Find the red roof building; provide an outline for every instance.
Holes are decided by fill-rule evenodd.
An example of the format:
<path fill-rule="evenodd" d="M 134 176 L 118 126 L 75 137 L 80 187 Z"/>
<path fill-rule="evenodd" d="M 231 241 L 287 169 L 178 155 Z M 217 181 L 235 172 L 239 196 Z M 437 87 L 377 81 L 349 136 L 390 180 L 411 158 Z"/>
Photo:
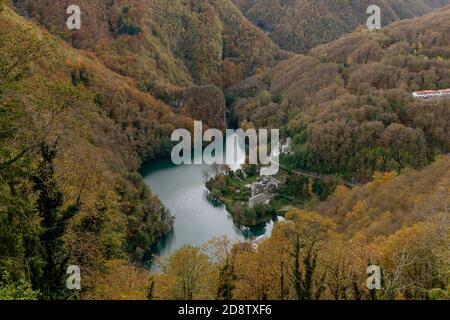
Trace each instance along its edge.
<path fill-rule="evenodd" d="M 446 89 L 442 90 L 433 90 L 417 91 L 412 93 L 413 97 L 418 98 L 427 99 L 439 97 L 444 97 L 449 96 L 450 98 L 450 89 Z"/>

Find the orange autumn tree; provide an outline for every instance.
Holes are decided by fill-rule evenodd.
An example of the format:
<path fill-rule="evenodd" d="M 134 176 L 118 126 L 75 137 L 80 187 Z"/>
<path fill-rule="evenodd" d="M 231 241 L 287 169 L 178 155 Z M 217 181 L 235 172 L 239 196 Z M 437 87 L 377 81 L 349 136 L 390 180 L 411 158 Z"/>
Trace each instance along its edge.
<path fill-rule="evenodd" d="M 448 290 L 450 283 L 450 254 L 448 248 L 450 248 L 450 225 L 448 217 L 444 214 L 431 221 L 418 223 L 411 226 L 406 226 L 391 236 L 386 239 L 382 246 L 382 264 L 384 268 L 384 294 L 386 299 L 403 298 L 409 299 L 416 298 L 428 299 L 431 291 L 436 288 L 444 289 Z"/>
<path fill-rule="evenodd" d="M 214 290 L 211 290 L 210 284 L 214 282 L 212 265 L 207 255 L 201 249 L 190 246 L 184 246 L 170 256 L 159 261 L 162 272 L 155 275 L 155 284 L 154 299 L 182 300 L 209 299 L 214 298 Z"/>
<path fill-rule="evenodd" d="M 326 271 L 322 262 L 323 258 L 322 253 L 326 242 L 331 235 L 335 226 L 331 220 L 323 217 L 316 213 L 295 209 L 286 214 L 286 220 L 276 225 L 270 238 L 259 245 L 256 251 L 246 247 L 236 255 L 236 284 L 235 297 L 247 299 L 318 299 L 322 297 L 325 291 L 325 283 Z"/>
<path fill-rule="evenodd" d="M 105 263 L 105 267 L 103 272 L 99 272 L 95 280 L 95 288 L 85 296 L 86 299 L 103 300 L 144 300 L 148 299 L 151 293 L 152 283 L 150 273 L 146 270 L 130 265 L 125 260 L 112 260 Z"/>

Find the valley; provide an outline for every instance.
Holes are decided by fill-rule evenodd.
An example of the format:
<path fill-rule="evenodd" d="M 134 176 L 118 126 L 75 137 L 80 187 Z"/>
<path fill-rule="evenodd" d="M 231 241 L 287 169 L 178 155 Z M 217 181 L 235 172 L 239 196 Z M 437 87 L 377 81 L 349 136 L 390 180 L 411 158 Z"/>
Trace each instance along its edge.
<path fill-rule="evenodd" d="M 352 0 L 348 1 L 344 0 L 333 1 L 319 0 L 314 1 L 306 0 L 232 0 L 239 7 L 247 18 L 266 32 L 269 37 L 282 48 L 288 50 L 299 53 L 305 53 L 317 46 L 335 40 L 344 34 L 354 31 L 359 26 L 365 24 L 367 17 L 367 8 L 371 5 L 376 5 L 380 7 L 382 14 L 382 26 L 386 26 L 391 23 L 399 20 L 411 18 L 428 13 L 435 9 L 450 4 L 447 0 L 428 1 L 424 0 L 385 0 L 370 1 Z"/>
<path fill-rule="evenodd" d="M 243 0 L 96 0 L 79 2 L 83 19 L 80 30 L 66 30 L 68 0 L 53 2 L 42 0 L 0 0 L 0 299 L 175 300 L 293 300 L 450 299 L 449 269 L 450 119 L 448 98 L 419 99 L 411 93 L 443 92 L 450 87 L 450 8 L 448 0 L 377 0 L 382 12 L 383 29 L 369 31 L 365 26 L 367 1 Z M 286 150 L 282 152 L 279 171 L 273 178 L 259 176 L 260 165 L 229 166 L 185 164 L 176 167 L 169 158 L 175 145 L 170 136 L 179 128 L 195 133 L 195 121 L 202 121 L 204 129 L 278 129 Z M 82 270 L 82 289 L 70 291 L 64 282 L 68 263 Z M 366 286 L 368 264 L 379 266 L 383 272 L 383 288 L 375 291 Z"/>

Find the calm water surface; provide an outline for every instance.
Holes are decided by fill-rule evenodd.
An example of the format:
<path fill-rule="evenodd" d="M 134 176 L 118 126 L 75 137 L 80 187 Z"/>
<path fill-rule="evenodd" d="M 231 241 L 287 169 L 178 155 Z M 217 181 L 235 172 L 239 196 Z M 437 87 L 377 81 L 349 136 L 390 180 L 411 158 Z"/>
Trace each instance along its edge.
<path fill-rule="evenodd" d="M 146 183 L 160 198 L 163 203 L 175 217 L 174 230 L 157 244 L 153 251 L 154 256 L 165 256 L 184 245 L 200 246 L 214 237 L 226 236 L 233 241 L 241 241 L 270 234 L 274 223 L 272 222 L 247 230 L 240 229 L 233 222 L 224 205 L 215 204 L 208 199 L 203 174 L 208 165 L 185 165 L 175 166 L 170 159 L 151 162 L 144 165 L 141 171 Z M 244 157 L 242 145 L 237 152 L 239 158 Z M 240 165 L 233 165 L 231 169 L 237 169 Z"/>

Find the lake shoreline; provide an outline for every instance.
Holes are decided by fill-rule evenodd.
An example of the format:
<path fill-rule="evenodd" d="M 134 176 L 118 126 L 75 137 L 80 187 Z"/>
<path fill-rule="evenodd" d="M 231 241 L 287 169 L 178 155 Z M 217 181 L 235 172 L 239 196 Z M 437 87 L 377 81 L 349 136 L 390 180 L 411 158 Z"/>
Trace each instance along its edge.
<path fill-rule="evenodd" d="M 170 159 L 166 158 L 144 163 L 139 171 L 145 183 L 154 194 L 158 196 L 162 203 L 175 218 L 173 230 L 163 237 L 149 249 L 154 257 L 161 257 L 169 255 L 176 250 L 185 245 L 199 247 L 215 237 L 227 237 L 233 242 L 243 242 L 271 234 L 274 222 L 270 221 L 251 228 L 238 227 L 224 204 L 211 202 L 208 198 L 208 191 L 205 186 L 204 171 L 209 169 L 209 165 L 174 165 Z"/>

